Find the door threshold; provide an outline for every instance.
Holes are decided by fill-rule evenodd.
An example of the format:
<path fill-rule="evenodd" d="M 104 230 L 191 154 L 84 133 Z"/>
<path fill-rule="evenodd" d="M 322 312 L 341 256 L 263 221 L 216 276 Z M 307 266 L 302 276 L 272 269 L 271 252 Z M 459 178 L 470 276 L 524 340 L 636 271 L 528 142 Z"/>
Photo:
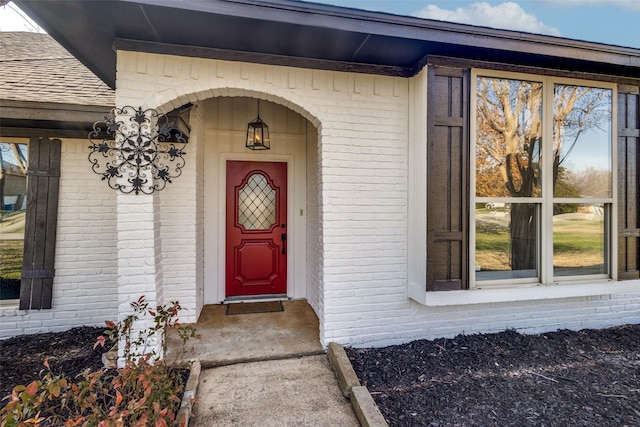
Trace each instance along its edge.
<path fill-rule="evenodd" d="M 230 304 L 246 302 L 261 302 L 282 301 L 286 301 L 290 299 L 286 294 L 271 294 L 269 295 L 240 296 L 226 297 L 222 304 Z"/>

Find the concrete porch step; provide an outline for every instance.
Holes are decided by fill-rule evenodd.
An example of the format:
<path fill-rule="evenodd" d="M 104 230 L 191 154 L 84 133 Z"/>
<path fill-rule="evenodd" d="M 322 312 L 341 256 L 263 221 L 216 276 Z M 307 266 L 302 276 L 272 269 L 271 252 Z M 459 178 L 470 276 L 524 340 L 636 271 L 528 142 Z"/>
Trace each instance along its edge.
<path fill-rule="evenodd" d="M 324 350 L 319 339 L 319 321 L 310 305 L 304 299 L 294 301 L 283 301 L 284 311 L 279 312 L 226 315 L 226 305 L 222 304 L 205 306 L 195 326 L 197 337 L 189 340 L 183 354 L 180 340 L 174 332 L 167 337 L 167 352 L 165 356 L 169 362 L 186 360 L 199 359 L 203 368 L 258 361 L 285 359 L 293 357 L 323 354 Z"/>

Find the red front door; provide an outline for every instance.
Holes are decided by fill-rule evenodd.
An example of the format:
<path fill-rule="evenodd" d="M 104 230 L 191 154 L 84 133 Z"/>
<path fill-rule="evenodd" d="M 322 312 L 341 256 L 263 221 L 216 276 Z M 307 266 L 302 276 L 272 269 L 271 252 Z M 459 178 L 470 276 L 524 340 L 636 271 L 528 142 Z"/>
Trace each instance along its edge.
<path fill-rule="evenodd" d="M 287 224 L 286 220 L 287 206 L 287 164 L 275 162 L 227 161 L 226 212 L 226 297 L 287 293 Z"/>

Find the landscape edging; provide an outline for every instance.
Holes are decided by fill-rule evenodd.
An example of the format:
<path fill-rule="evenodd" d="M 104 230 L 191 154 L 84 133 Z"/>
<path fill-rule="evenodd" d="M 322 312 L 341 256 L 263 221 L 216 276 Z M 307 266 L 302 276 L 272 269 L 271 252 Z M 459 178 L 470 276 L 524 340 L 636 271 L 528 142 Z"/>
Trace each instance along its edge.
<path fill-rule="evenodd" d="M 182 399 L 181 404 L 176 417 L 177 425 L 181 427 L 187 427 L 189 424 L 199 382 L 199 378 L 201 371 L 201 364 L 199 360 L 194 360 L 191 364 L 189 376 L 185 388 Z"/>
<path fill-rule="evenodd" d="M 368 390 L 365 386 L 356 386 L 351 389 L 351 402 L 357 417 L 362 427 L 388 427 L 387 423 L 376 404 Z"/>
<path fill-rule="evenodd" d="M 328 346 L 328 356 L 339 384 L 341 390 L 343 395 L 348 398 L 350 397 L 351 389 L 353 387 L 361 385 L 353 368 L 347 356 L 343 346 L 332 341 Z"/>
<path fill-rule="evenodd" d="M 342 345 L 332 342 L 328 346 L 328 357 L 337 379 L 342 392 L 344 396 L 349 398 L 355 413 L 362 427 L 388 427 L 387 423 L 366 387 L 361 385 L 344 349 Z"/>

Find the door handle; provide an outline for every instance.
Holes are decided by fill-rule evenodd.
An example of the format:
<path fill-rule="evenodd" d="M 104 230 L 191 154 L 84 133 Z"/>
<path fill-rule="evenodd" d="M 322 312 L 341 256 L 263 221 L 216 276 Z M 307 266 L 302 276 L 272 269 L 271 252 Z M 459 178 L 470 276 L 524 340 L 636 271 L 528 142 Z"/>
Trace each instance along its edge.
<path fill-rule="evenodd" d="M 283 255 L 286 254 L 286 240 L 287 236 L 286 233 L 282 233 L 281 235 L 282 243 L 282 253 Z"/>

